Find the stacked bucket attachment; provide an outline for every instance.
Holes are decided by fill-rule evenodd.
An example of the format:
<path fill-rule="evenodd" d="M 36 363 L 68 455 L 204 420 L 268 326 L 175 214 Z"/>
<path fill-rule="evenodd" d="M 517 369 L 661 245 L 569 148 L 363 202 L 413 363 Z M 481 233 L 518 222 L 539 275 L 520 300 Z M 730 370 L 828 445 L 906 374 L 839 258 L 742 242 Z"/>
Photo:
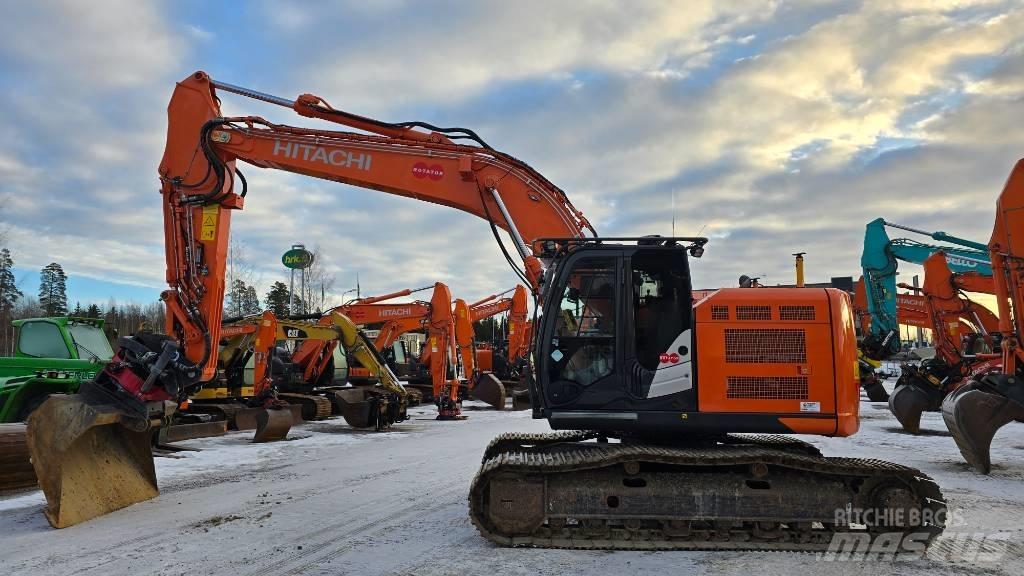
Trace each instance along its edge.
<path fill-rule="evenodd" d="M 825 458 L 813 445 L 781 435 L 728 435 L 687 444 L 615 443 L 594 432 L 560 432 L 545 434 L 505 434 L 490 444 L 470 492 L 470 518 L 485 537 L 501 545 L 588 549 L 689 549 L 825 551 L 837 534 L 861 533 L 869 537 L 895 533 L 926 545 L 944 529 L 946 506 L 937 484 L 917 469 L 871 459 Z M 870 510 L 870 516 L 852 512 Z"/>
<path fill-rule="evenodd" d="M 52 526 L 61 529 L 158 496 L 158 490 L 151 449 L 152 430 L 147 415 L 126 408 L 92 382 L 82 384 L 79 395 L 53 395 L 30 415 L 27 424 L 27 442 L 33 466 L 47 501 L 45 515 Z"/>
<path fill-rule="evenodd" d="M 1014 420 L 1024 421 L 1024 389 L 1016 376 L 1000 374 L 987 374 L 978 381 L 972 381 L 949 394 L 942 402 L 943 418 L 961 453 L 969 465 L 979 473 L 988 474 L 991 470 L 990 448 L 993 437 L 1001 427 Z"/>

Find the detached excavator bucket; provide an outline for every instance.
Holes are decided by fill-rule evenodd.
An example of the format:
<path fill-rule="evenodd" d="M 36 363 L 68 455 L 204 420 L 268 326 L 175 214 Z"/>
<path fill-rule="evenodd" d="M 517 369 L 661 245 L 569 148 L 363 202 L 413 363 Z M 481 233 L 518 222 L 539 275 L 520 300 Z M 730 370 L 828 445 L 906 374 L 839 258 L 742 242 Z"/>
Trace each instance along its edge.
<path fill-rule="evenodd" d="M 377 428 L 380 422 L 386 421 L 387 400 L 384 395 L 369 388 L 357 387 L 349 389 L 334 391 L 334 402 L 347 423 L 354 428 Z"/>
<path fill-rule="evenodd" d="M 151 449 L 151 431 L 148 420 L 140 415 L 130 414 L 109 404 L 97 403 L 81 394 L 52 396 L 33 412 L 27 423 L 27 442 L 33 466 L 47 501 L 45 515 L 55 529 L 70 526 L 157 496 L 158 490 Z"/>
<path fill-rule="evenodd" d="M 506 402 L 506 392 L 505 387 L 501 381 L 491 373 L 483 373 L 478 376 L 474 385 L 469 394 L 474 398 L 484 402 L 498 410 L 504 410 Z"/>
<path fill-rule="evenodd" d="M 949 394 L 942 403 L 943 418 L 961 453 L 969 465 L 982 474 L 988 474 L 991 470 L 990 446 L 995 433 L 1007 423 L 1024 418 L 1024 406 L 1000 393 L 984 383 L 971 382 Z"/>
<path fill-rule="evenodd" d="M 252 441 L 255 443 L 271 442 L 285 439 L 293 423 L 293 411 L 287 407 L 275 407 L 259 410 L 253 413 L 256 421 L 256 431 Z"/>
<path fill-rule="evenodd" d="M 938 409 L 940 405 L 940 398 L 937 391 L 925 390 L 913 384 L 902 384 L 895 388 L 888 401 L 889 408 L 906 431 L 917 435 L 920 431 L 920 422 L 922 413 L 926 411 L 933 411 Z"/>

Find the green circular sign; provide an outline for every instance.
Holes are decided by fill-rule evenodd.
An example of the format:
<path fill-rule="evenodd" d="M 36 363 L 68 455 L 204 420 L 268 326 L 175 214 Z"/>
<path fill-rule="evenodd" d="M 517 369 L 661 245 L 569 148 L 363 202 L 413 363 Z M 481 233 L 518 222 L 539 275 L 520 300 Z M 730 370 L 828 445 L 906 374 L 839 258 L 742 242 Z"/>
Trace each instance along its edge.
<path fill-rule="evenodd" d="M 282 262 L 285 267 L 292 269 L 305 269 L 312 265 L 313 261 L 313 254 L 307 250 L 300 248 L 294 248 L 282 254 Z"/>

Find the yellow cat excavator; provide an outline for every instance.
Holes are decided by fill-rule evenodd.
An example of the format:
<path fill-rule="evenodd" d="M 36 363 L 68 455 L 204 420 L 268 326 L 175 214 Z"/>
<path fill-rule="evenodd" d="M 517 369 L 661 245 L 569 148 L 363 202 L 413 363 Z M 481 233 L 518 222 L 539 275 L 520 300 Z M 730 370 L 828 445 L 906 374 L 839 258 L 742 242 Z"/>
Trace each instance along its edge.
<path fill-rule="evenodd" d="M 722 289 L 696 302 L 693 297 L 688 259 L 704 255 L 705 237 L 600 237 L 563 191 L 525 163 L 491 147 L 471 129 L 438 127 L 423 122 L 387 123 L 344 112 L 310 94 L 290 100 L 223 83 L 199 71 L 178 83 L 170 103 L 167 147 L 160 168 L 168 255 L 167 338 L 125 347 L 95 386 L 124 401 L 120 408 L 77 396 L 61 408 L 81 426 L 46 435 L 53 411 L 43 410 L 30 443 L 40 477 L 60 471 L 40 454 L 59 454 L 90 428 L 99 441 L 118 444 L 123 434 L 147 428 L 146 403 L 176 399 L 212 373 L 211 346 L 219 337 L 227 231 L 232 213 L 243 208 L 247 189 L 236 162 L 331 180 L 456 208 L 486 220 L 507 261 L 538 299 L 529 381 L 534 418 L 545 418 L 557 433 L 507 434 L 494 439 L 470 488 L 468 513 L 483 536 L 499 544 L 566 548 L 826 550 L 835 534 L 897 535 L 923 547 L 942 530 L 945 504 L 938 486 L 919 470 L 873 459 L 831 458 L 788 434 L 848 436 L 858 431 L 859 388 L 851 307 L 847 294 L 833 289 Z M 289 108 L 300 115 L 343 125 L 358 132 L 293 127 L 253 116 L 225 117 L 216 94 L 224 90 Z M 93 498 L 102 488 L 82 484 L 69 491 L 58 485 L 44 486 L 51 510 L 64 499 Z M 79 464 L 93 470 L 108 467 L 94 444 L 84 444 L 77 456 Z M 133 466 L 151 464 L 146 453 L 105 478 L 118 489 L 129 482 Z M 152 495 L 154 491 L 116 498 L 106 511 Z M 508 232 L 523 267 L 503 243 L 499 228 Z"/>

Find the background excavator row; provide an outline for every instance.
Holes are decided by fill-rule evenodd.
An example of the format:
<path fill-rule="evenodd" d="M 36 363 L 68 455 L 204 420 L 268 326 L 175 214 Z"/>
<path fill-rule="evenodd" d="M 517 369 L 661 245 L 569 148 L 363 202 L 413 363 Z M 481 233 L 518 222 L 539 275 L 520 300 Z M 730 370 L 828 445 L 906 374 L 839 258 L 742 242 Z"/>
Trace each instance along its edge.
<path fill-rule="evenodd" d="M 218 373 L 217 346 L 225 336 L 255 333 L 251 349 L 257 363 L 253 395 L 268 416 L 283 409 L 273 390 L 272 354 L 281 335 L 268 329 L 285 321 L 265 316 L 222 327 L 226 251 L 232 213 L 244 209 L 248 188 L 236 163 L 292 172 L 456 208 L 485 220 L 504 258 L 533 294 L 534 318 L 515 338 L 529 334 L 528 361 L 522 367 L 535 418 L 544 418 L 557 433 L 499 436 L 487 449 L 469 495 L 470 517 L 483 536 L 499 544 L 591 548 L 694 548 L 824 550 L 837 531 L 924 533 L 926 543 L 941 531 L 945 503 L 939 488 L 921 471 L 892 463 L 823 456 L 815 447 L 785 434 L 851 436 L 859 427 L 858 350 L 849 295 L 833 288 L 723 288 L 698 299 L 692 290 L 689 260 L 704 255 L 705 237 L 600 237 L 564 192 L 522 161 L 492 148 L 471 129 L 438 127 L 422 122 L 387 123 L 344 112 L 308 93 L 290 100 L 222 83 L 199 71 L 177 84 L 169 104 L 167 143 L 159 169 L 165 229 L 167 276 L 165 336 L 142 334 L 122 340 L 113 362 L 74 395 L 48 399 L 29 419 L 29 448 L 48 502 L 47 516 L 55 526 L 67 526 L 156 495 L 151 457 L 132 438 L 147 434 Z M 1024 164 L 1017 165 L 997 203 L 996 222 L 990 244 L 971 247 L 988 254 L 998 303 L 999 367 L 956 388 L 942 400 L 942 412 L 966 460 L 987 472 L 990 435 L 1024 406 L 1019 370 L 1020 311 L 1024 305 L 1024 247 L 1014 244 L 1024 223 Z M 446 365 L 445 351 L 451 349 L 473 387 L 479 371 L 476 352 L 459 327 L 471 324 L 473 307 L 447 296 L 424 315 L 434 335 L 428 362 Z M 217 92 L 232 92 L 288 108 L 303 117 L 341 125 L 359 132 L 289 126 L 254 116 L 225 116 Z M 404 415 L 405 391 L 384 372 L 376 422 L 398 423 Z M 458 381 L 443 368 L 432 382 L 441 417 L 458 418 Z M 918 317 L 927 316 L 936 328 L 950 313 L 939 303 L 944 293 L 928 284 Z M 880 283 L 864 274 L 870 316 L 898 322 L 897 307 L 878 309 Z M 852 507 L 880 511 L 874 524 L 850 524 L 837 520 L 833 511 Z M 876 358 L 893 349 L 891 335 L 874 328 L 864 347 Z M 344 326 L 331 336 L 320 334 L 301 343 L 346 341 Z M 426 163 L 438 178 L 416 178 L 416 166 Z M 323 317 L 295 329 L 331 326 Z M 454 318 L 435 326 L 431 320 L 442 312 Z M 316 385 L 298 394 L 321 395 Z"/>

